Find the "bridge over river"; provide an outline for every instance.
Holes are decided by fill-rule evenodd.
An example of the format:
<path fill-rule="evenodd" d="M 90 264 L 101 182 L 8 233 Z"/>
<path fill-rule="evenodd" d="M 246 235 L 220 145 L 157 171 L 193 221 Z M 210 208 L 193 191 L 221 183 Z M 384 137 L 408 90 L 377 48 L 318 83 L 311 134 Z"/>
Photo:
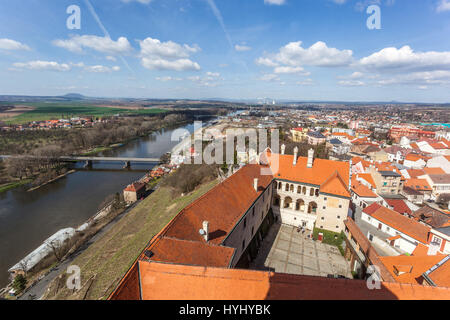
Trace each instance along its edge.
<path fill-rule="evenodd" d="M 160 159 L 156 158 L 144 158 L 122 157 L 101 157 L 79 156 L 63 156 L 58 158 L 59 160 L 64 161 L 73 162 L 71 161 L 81 162 L 85 162 L 85 167 L 92 167 L 94 162 L 120 162 L 124 163 L 124 168 L 130 168 L 132 163 L 150 163 L 157 164 L 161 163 Z M 41 158 L 34 156 L 27 156 L 29 155 L 22 156 L 0 155 L 0 159 L 7 159 L 11 158 L 16 159 L 25 159 L 29 158 L 34 159 Z"/>

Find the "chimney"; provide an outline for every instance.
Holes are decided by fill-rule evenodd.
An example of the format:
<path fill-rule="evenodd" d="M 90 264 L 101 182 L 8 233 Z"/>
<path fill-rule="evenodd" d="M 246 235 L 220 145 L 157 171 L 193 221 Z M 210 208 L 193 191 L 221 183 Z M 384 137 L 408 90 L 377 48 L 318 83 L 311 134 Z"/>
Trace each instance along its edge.
<path fill-rule="evenodd" d="M 298 151 L 299 151 L 298 147 L 295 147 L 294 150 L 294 154 L 293 165 L 295 166 L 297 162 L 298 155 Z"/>
<path fill-rule="evenodd" d="M 309 149 L 308 153 L 308 157 L 307 168 L 311 168 L 313 167 L 314 155 L 314 151 L 311 147 L 311 149 Z"/>
<path fill-rule="evenodd" d="M 204 233 L 203 236 L 206 242 L 210 241 L 209 240 L 209 223 L 208 221 L 204 221 L 203 224 L 203 229 Z"/>
<path fill-rule="evenodd" d="M 258 178 L 255 178 L 254 181 L 253 186 L 256 192 L 257 190 L 258 192 Z"/>

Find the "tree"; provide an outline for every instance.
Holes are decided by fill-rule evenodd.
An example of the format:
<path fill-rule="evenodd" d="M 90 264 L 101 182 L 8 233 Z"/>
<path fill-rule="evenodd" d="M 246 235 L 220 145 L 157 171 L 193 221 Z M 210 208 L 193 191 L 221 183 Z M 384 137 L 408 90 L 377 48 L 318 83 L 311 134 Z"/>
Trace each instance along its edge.
<path fill-rule="evenodd" d="M 15 289 L 16 293 L 20 293 L 21 292 L 25 289 L 27 281 L 26 277 L 24 275 L 20 274 L 18 274 L 14 279 L 13 284 L 12 282 L 12 287 Z"/>

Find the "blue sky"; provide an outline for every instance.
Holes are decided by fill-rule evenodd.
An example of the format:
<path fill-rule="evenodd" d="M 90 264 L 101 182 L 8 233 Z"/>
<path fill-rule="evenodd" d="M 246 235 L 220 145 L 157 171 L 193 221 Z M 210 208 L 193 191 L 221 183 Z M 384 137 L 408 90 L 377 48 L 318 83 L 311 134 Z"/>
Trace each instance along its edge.
<path fill-rule="evenodd" d="M 57 0 L 20 0 L 0 2 L 0 94 L 57 95 L 73 92 L 81 93 L 89 96 L 204 99 L 210 98 L 254 99 L 266 97 L 277 99 L 363 101 L 391 101 L 450 102 L 450 0 Z M 66 27 L 67 9 L 72 4 L 81 8 L 81 30 L 71 30 Z M 381 10 L 381 29 L 369 30 L 366 25 L 367 7 L 376 4 Z"/>

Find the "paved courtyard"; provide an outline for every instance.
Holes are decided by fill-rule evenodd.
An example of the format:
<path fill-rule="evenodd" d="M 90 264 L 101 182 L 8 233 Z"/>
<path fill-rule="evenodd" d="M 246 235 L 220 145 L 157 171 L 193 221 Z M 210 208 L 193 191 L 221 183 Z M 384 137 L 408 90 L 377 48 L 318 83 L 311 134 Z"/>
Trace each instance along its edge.
<path fill-rule="evenodd" d="M 351 279 L 352 275 L 350 269 L 349 263 L 340 253 L 337 247 L 321 243 L 307 238 L 307 232 L 304 234 L 297 232 L 297 228 L 285 225 L 275 224 L 270 231 L 263 243 L 257 257 L 249 267 L 253 269 L 264 270 L 271 270 L 280 273 L 319 276 L 326 277 L 329 275 L 340 275 Z"/>

